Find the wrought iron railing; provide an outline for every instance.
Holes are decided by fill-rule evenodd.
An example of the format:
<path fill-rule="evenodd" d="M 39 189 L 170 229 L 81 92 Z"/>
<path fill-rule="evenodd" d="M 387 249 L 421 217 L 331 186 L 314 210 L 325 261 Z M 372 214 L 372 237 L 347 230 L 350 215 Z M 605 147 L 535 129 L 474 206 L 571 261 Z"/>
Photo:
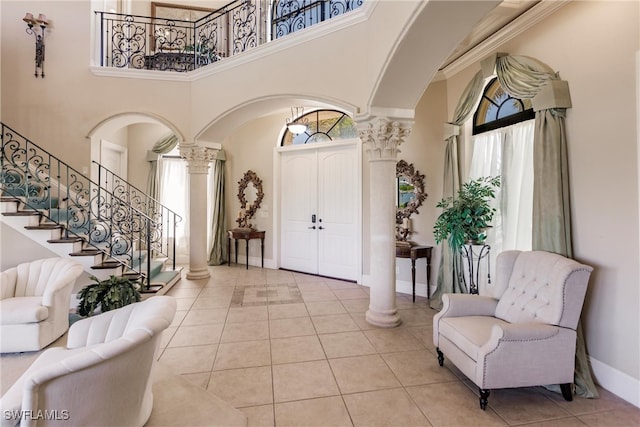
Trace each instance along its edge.
<path fill-rule="evenodd" d="M 21 199 L 27 208 L 36 210 L 50 222 L 63 226 L 65 237 L 78 237 L 83 239 L 86 245 L 99 250 L 107 257 L 129 270 L 140 274 L 142 283 L 149 289 L 151 272 L 151 255 L 155 251 L 175 260 L 175 252 L 162 251 L 170 247 L 165 243 L 176 235 L 163 235 L 162 225 L 157 223 L 145 213 L 93 181 L 0 121 L 2 143 L 0 159 L 1 172 L 0 179 L 2 195 Z"/>
<path fill-rule="evenodd" d="M 249 0 L 236 0 L 195 21 L 103 12 L 95 12 L 100 33 L 100 66 L 107 67 L 145 69 L 182 72 L 196 69 L 249 50 L 269 41 L 327 20 L 360 7 L 365 0 Z"/>
<path fill-rule="evenodd" d="M 98 181 L 99 185 L 108 190 L 116 197 L 125 203 L 144 213 L 153 220 L 153 227 L 158 228 L 155 234 L 159 237 L 156 242 L 152 243 L 153 249 L 157 251 L 160 244 L 162 247 L 158 252 L 161 254 L 175 254 L 176 245 L 175 238 L 169 239 L 162 237 L 166 235 L 175 236 L 177 224 L 182 221 L 182 217 L 172 210 L 141 190 L 134 186 L 123 178 L 106 168 L 97 162 L 93 161 L 91 162 L 97 166 Z M 176 265 L 176 261 L 175 256 L 172 257 L 172 268 L 175 269 Z"/>

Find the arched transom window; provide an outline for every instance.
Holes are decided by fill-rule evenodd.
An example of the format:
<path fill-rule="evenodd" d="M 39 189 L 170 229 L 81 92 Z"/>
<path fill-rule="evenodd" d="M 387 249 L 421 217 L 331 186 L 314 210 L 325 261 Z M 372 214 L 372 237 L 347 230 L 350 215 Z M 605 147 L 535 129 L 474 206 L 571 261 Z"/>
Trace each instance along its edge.
<path fill-rule="evenodd" d="M 474 135 L 507 126 L 534 118 L 534 113 L 530 99 L 521 99 L 515 98 L 506 93 L 500 84 L 497 78 L 494 78 L 485 88 L 481 99 L 473 118 L 473 133 Z"/>
<path fill-rule="evenodd" d="M 303 115 L 295 120 L 307 123 L 307 127 L 306 131 L 296 135 L 287 129 L 284 133 L 281 142 L 281 146 L 326 142 L 343 139 L 357 138 L 357 129 L 351 117 L 344 113 L 336 110 L 317 110 Z"/>

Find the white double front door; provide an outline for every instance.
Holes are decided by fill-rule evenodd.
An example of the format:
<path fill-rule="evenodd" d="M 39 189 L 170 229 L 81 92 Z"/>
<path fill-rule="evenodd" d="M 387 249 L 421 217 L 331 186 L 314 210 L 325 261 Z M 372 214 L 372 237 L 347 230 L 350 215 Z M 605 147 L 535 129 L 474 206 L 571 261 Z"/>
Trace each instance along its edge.
<path fill-rule="evenodd" d="M 280 264 L 282 268 L 313 274 L 350 280 L 357 280 L 359 272 L 361 230 L 361 186 L 359 160 L 357 143 L 333 143 L 319 148 L 294 149 L 280 152 L 281 214 L 281 233 Z"/>

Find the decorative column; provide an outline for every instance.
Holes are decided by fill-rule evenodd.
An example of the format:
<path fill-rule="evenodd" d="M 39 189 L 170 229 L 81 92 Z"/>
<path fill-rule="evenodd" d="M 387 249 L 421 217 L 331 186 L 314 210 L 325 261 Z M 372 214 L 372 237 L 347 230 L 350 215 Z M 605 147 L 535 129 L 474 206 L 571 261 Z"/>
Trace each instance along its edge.
<path fill-rule="evenodd" d="M 367 323 L 381 327 L 395 327 L 401 323 L 396 307 L 395 244 L 396 239 L 395 226 L 396 203 L 395 198 L 396 167 L 398 148 L 410 132 L 411 121 L 393 121 L 384 117 L 376 117 L 358 124 L 359 134 L 366 148 L 369 159 L 370 187 L 370 265 L 370 304 L 366 316 Z"/>
<path fill-rule="evenodd" d="M 180 155 L 187 160 L 189 173 L 189 270 L 186 275 L 186 279 L 202 279 L 210 277 L 207 262 L 207 178 L 210 163 L 216 158 L 217 151 L 209 148 L 192 144 L 185 145 L 181 144 L 179 148 Z"/>

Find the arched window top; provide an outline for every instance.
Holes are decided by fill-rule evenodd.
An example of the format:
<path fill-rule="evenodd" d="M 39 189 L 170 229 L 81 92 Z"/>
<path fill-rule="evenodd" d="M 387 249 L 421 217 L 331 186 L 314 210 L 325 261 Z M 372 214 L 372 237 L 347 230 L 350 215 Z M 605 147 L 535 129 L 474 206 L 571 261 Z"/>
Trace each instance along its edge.
<path fill-rule="evenodd" d="M 357 137 L 357 129 L 351 117 L 344 113 L 336 110 L 318 110 L 302 115 L 295 120 L 306 122 L 307 126 L 307 130 L 299 134 L 294 134 L 287 129 L 284 133 L 281 142 L 281 146 L 297 145 L 321 142 L 327 142 L 336 140 L 353 138 Z"/>
<path fill-rule="evenodd" d="M 503 88 L 496 77 L 485 88 L 485 89 L 473 119 L 473 135 L 478 134 L 524 121 L 534 118 L 534 113 L 530 99 L 521 99 L 510 96 Z"/>

